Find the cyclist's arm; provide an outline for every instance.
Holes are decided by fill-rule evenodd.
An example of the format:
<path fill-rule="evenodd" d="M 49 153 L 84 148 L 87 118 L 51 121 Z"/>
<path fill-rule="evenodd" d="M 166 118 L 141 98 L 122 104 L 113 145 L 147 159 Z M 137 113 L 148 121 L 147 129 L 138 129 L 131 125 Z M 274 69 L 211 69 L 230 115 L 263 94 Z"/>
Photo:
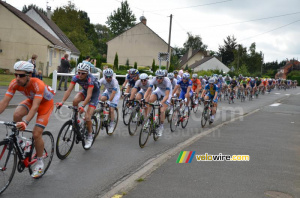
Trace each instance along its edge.
<path fill-rule="evenodd" d="M 87 91 L 87 95 L 85 99 L 82 104 L 82 106 L 86 106 L 89 102 L 92 96 L 93 91 L 94 87 L 95 86 L 89 86 Z"/>
<path fill-rule="evenodd" d="M 9 103 L 12 98 L 13 97 L 5 96 L 4 97 L 0 102 L 0 114 L 5 110 Z"/>
<path fill-rule="evenodd" d="M 179 87 L 180 87 L 180 85 L 176 85 L 174 89 L 173 90 L 172 95 L 174 95 Z"/>
<path fill-rule="evenodd" d="M 149 87 L 146 92 L 144 96 L 144 99 L 146 99 L 150 93 L 152 89 L 152 87 Z"/>
<path fill-rule="evenodd" d="M 135 94 L 136 94 L 138 89 L 134 87 L 133 89 L 132 87 L 131 93 L 130 100 L 133 100 L 135 96 Z"/>
<path fill-rule="evenodd" d="M 110 102 L 114 99 L 116 92 L 117 91 L 113 90 L 111 95 L 110 96 L 109 100 Z"/>
<path fill-rule="evenodd" d="M 39 108 L 40 104 L 42 100 L 42 98 L 37 98 L 36 96 L 33 100 L 32 107 L 27 115 L 25 119 L 27 122 L 30 122 L 31 120 L 35 115 Z"/>
<path fill-rule="evenodd" d="M 170 90 L 166 90 L 165 93 L 165 95 L 162 101 L 161 102 L 162 104 L 166 102 L 168 100 L 170 92 Z"/>
<path fill-rule="evenodd" d="M 187 89 L 187 91 L 185 95 L 185 98 L 189 98 L 187 97 L 190 92 L 191 88 L 191 87 L 190 85 Z"/>
<path fill-rule="evenodd" d="M 198 95 L 201 88 L 201 84 L 197 84 L 197 87 L 195 91 L 197 95 Z"/>
<path fill-rule="evenodd" d="M 123 89 L 128 82 L 128 79 L 126 79 L 122 86 Z"/>
<path fill-rule="evenodd" d="M 75 85 L 76 84 L 70 83 L 70 85 L 68 89 L 65 93 L 63 97 L 62 102 L 63 103 L 67 100 L 71 93 Z"/>
<path fill-rule="evenodd" d="M 202 98 L 203 98 L 207 91 L 205 88 L 202 92 L 201 97 Z"/>

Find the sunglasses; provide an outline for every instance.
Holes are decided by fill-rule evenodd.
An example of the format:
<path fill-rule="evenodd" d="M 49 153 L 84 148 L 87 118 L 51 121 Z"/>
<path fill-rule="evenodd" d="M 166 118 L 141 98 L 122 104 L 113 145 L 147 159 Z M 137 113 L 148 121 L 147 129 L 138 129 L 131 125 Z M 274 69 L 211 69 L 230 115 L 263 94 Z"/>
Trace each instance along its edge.
<path fill-rule="evenodd" d="M 87 74 L 87 72 L 78 72 L 78 75 L 83 75 Z"/>
<path fill-rule="evenodd" d="M 14 73 L 15 77 L 18 78 L 16 77 L 22 78 L 28 75 L 26 74 L 20 74 Z"/>
<path fill-rule="evenodd" d="M 164 78 L 165 77 L 157 77 L 155 78 L 160 80 Z"/>
<path fill-rule="evenodd" d="M 106 79 L 112 78 L 112 76 L 105 76 Z"/>
<path fill-rule="evenodd" d="M 142 79 L 141 82 L 146 82 L 147 80 L 146 79 Z"/>
<path fill-rule="evenodd" d="M 188 80 L 190 78 L 183 78 L 183 80 Z"/>
<path fill-rule="evenodd" d="M 194 78 L 192 79 L 196 79 L 198 78 Z"/>

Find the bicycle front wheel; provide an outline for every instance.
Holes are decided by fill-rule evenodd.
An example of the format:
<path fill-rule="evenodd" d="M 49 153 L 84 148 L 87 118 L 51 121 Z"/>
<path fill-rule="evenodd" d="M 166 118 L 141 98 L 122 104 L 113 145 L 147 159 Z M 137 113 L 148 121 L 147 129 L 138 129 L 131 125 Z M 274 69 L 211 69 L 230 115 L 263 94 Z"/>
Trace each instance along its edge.
<path fill-rule="evenodd" d="M 145 120 L 143 124 L 142 125 L 139 137 L 139 146 L 142 148 L 144 148 L 151 133 L 151 119 L 149 115 Z"/>
<path fill-rule="evenodd" d="M 91 118 L 92 126 L 92 133 L 93 139 L 92 146 L 97 136 L 98 123 L 97 120 L 96 116 L 92 116 Z M 86 127 L 83 133 L 82 131 L 82 135 L 81 133 L 83 139 L 82 141 L 82 145 L 85 150 L 88 150 L 92 147 L 88 148 L 85 148 L 85 142 L 88 135 L 88 131 Z M 85 126 L 87 127 L 86 124 Z"/>
<path fill-rule="evenodd" d="M 139 121 L 140 119 L 139 114 L 135 109 L 131 114 L 129 121 L 128 127 L 128 131 L 131 136 L 133 136 L 135 134 L 138 127 Z"/>
<path fill-rule="evenodd" d="M 201 124 L 202 128 L 204 128 L 204 126 L 205 126 L 208 119 L 209 119 L 208 115 L 209 113 L 207 112 L 209 112 L 208 108 L 204 108 L 203 113 L 202 111 Z"/>
<path fill-rule="evenodd" d="M 181 123 L 182 128 L 185 128 L 187 126 L 189 117 L 190 115 L 190 109 L 188 108 L 187 116 L 183 116 L 182 119 L 183 119 Z"/>
<path fill-rule="evenodd" d="M 0 194 L 2 194 L 7 188 L 11 182 L 13 178 L 16 168 L 17 160 L 16 149 L 11 143 L 11 146 L 10 146 L 8 141 L 1 141 L 0 144 L 0 153 L 1 151 L 0 160 Z"/>
<path fill-rule="evenodd" d="M 172 132 L 174 132 L 176 129 L 178 125 L 180 117 L 179 110 L 178 108 L 174 110 L 172 116 L 172 118 L 170 122 L 170 127 Z"/>
<path fill-rule="evenodd" d="M 107 135 L 112 136 L 115 131 L 117 127 L 118 123 L 119 116 L 118 109 L 119 108 L 114 108 L 114 120 L 113 122 L 115 123 L 114 128 L 112 133 L 108 133 L 111 120 L 110 117 L 108 118 L 106 128 L 105 126 L 106 130 Z"/>
<path fill-rule="evenodd" d="M 44 131 L 42 134 L 42 138 L 44 142 L 44 146 L 42 158 L 43 158 L 44 165 L 44 169 L 43 174 L 36 178 L 35 179 L 41 178 L 46 172 L 51 164 L 54 153 L 54 139 L 52 134 L 48 131 Z M 36 151 L 34 144 L 32 144 L 32 148 L 31 149 L 29 158 L 29 162 L 32 163 L 29 167 L 29 170 L 30 176 L 33 172 L 33 167 L 35 164 L 37 160 L 37 156 Z"/>
<path fill-rule="evenodd" d="M 70 154 L 74 144 L 75 140 L 75 133 L 74 129 L 72 125 L 72 120 L 68 120 L 70 121 L 65 122 L 59 132 L 56 143 L 56 154 L 58 158 L 62 160 L 64 159 Z"/>

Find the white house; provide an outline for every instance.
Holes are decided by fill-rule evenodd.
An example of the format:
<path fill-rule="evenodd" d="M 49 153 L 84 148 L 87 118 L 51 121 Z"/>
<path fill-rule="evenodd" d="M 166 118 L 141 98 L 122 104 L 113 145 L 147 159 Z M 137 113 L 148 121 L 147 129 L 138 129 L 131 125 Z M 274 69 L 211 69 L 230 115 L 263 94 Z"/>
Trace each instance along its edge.
<path fill-rule="evenodd" d="M 194 73 L 195 72 L 203 70 L 207 71 L 208 70 L 221 70 L 226 73 L 230 71 L 230 69 L 219 60 L 215 57 L 204 57 L 202 60 L 198 61 L 197 61 L 193 64 L 188 67 L 192 69 L 193 69 Z"/>

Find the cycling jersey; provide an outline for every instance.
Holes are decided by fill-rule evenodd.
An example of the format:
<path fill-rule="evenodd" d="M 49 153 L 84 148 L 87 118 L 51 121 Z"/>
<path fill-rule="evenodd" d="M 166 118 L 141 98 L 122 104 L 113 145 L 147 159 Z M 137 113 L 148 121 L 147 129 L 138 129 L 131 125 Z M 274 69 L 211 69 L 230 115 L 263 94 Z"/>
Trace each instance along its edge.
<path fill-rule="evenodd" d="M 153 86 L 157 86 L 155 87 L 160 88 L 160 90 L 164 91 L 168 90 L 172 90 L 172 86 L 171 82 L 169 78 L 165 77 L 164 78 L 162 82 L 163 83 L 158 83 L 156 79 L 156 77 L 154 77 L 150 82 L 150 87 L 153 88 Z"/>
<path fill-rule="evenodd" d="M 249 83 L 252 88 L 255 87 L 255 83 L 256 84 L 255 80 L 252 81 L 251 79 L 250 83 Z"/>
<path fill-rule="evenodd" d="M 185 83 L 184 84 L 183 80 L 177 82 L 177 85 L 180 85 L 181 89 L 181 91 L 186 93 L 187 92 L 187 88 L 190 87 L 192 87 L 192 81 L 190 79 Z"/>
<path fill-rule="evenodd" d="M 110 93 L 112 93 L 112 91 L 120 92 L 120 90 L 118 82 L 115 78 L 112 78 L 111 82 L 107 82 L 105 78 L 101 78 L 99 81 L 99 85 L 100 83 L 99 87 L 102 87 L 100 86 L 104 85 L 106 90 Z"/>
<path fill-rule="evenodd" d="M 173 91 L 174 89 L 177 84 L 177 80 L 175 79 L 174 78 L 171 82 L 172 86 Z"/>
<path fill-rule="evenodd" d="M 228 77 L 225 78 L 225 82 L 228 86 L 230 83 L 230 78 Z"/>
<path fill-rule="evenodd" d="M 134 87 L 135 88 L 139 91 L 140 89 L 144 91 L 144 92 L 147 91 L 148 88 L 150 84 L 149 85 L 149 81 L 148 80 L 146 85 L 143 85 L 141 81 L 141 80 L 137 80 Z"/>
<path fill-rule="evenodd" d="M 233 89 L 236 85 L 237 87 L 237 81 L 235 80 L 231 80 L 230 84 L 232 87 Z"/>
<path fill-rule="evenodd" d="M 93 92 L 99 89 L 100 88 L 98 80 L 91 74 L 88 74 L 86 79 L 85 80 L 81 80 L 79 79 L 79 75 L 77 75 L 73 76 L 71 83 L 71 84 L 75 84 L 78 83 L 83 89 L 87 91 L 88 87 L 93 87 Z"/>
<path fill-rule="evenodd" d="M 257 80 L 256 82 L 256 86 L 259 86 L 261 84 L 261 80 Z"/>
<path fill-rule="evenodd" d="M 216 94 L 214 93 L 219 91 L 219 90 L 217 85 L 213 84 L 212 88 L 209 84 L 205 86 L 205 90 L 207 90 L 208 94 L 212 96 L 213 96 Z"/>
<path fill-rule="evenodd" d="M 127 79 L 130 86 L 130 87 L 134 87 L 136 82 L 133 77 L 132 79 L 129 74 L 127 74 L 126 79 Z"/>
<path fill-rule="evenodd" d="M 240 84 L 245 84 L 246 86 L 247 82 L 246 80 L 242 80 L 241 79 Z"/>
<path fill-rule="evenodd" d="M 192 79 L 192 83 L 193 87 L 192 85 L 192 91 L 194 91 L 195 92 L 197 88 L 197 87 L 199 84 L 201 89 L 201 83 L 199 79 L 196 79 L 194 82 Z"/>

